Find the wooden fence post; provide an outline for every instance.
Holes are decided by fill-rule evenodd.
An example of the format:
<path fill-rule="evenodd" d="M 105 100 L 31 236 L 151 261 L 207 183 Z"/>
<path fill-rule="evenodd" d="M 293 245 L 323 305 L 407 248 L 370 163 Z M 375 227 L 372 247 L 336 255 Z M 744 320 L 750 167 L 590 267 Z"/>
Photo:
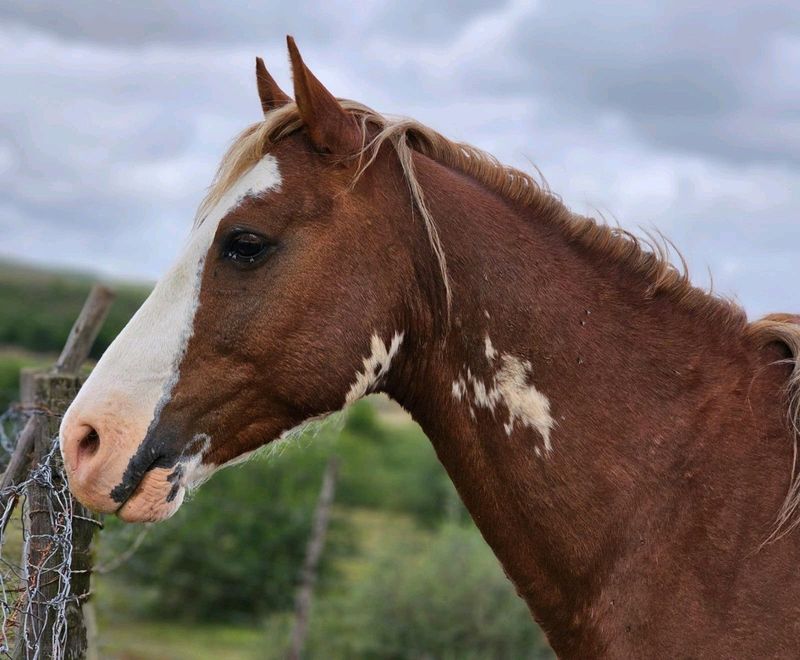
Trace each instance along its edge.
<path fill-rule="evenodd" d="M 311 534 L 301 574 L 301 583 L 298 589 L 295 602 L 295 618 L 287 660 L 300 660 L 304 649 L 310 617 L 314 586 L 317 578 L 318 566 L 323 550 L 333 502 L 338 471 L 338 458 L 334 455 L 329 458 L 324 472 L 322 485 L 313 518 Z"/>
<path fill-rule="evenodd" d="M 114 298 L 113 292 L 99 285 L 94 287 L 72 329 L 61 355 L 51 370 L 46 371 L 24 370 L 21 379 L 22 403 L 35 412 L 19 441 L 2 481 L 3 485 L 14 486 L 23 481 L 31 449 L 33 453 L 33 470 L 42 475 L 48 471 L 38 471 L 49 460 L 50 483 L 34 479 L 27 489 L 29 531 L 26 553 L 26 577 L 30 601 L 27 605 L 17 640 L 15 658 L 43 658 L 63 657 L 70 660 L 84 658 L 87 652 L 87 637 L 82 608 L 90 593 L 92 535 L 102 524 L 67 492 L 60 453 L 51 449 L 57 436 L 61 417 L 79 390 L 82 380 L 77 373 L 88 355 Z M 65 609 L 66 631 L 61 640 L 54 640 L 54 626 L 57 612 L 51 603 L 67 590 L 69 594 Z M 71 537 L 65 540 L 58 538 L 58 525 L 71 529 Z M 65 551 L 71 555 L 67 576 L 58 571 L 65 561 Z M 61 500 L 54 495 L 60 491 L 66 494 Z"/>
<path fill-rule="evenodd" d="M 72 515 L 72 531 L 69 593 L 71 597 L 66 606 L 67 614 L 66 648 L 58 650 L 67 658 L 82 658 L 86 652 L 86 634 L 80 610 L 89 592 L 91 538 L 97 523 L 86 509 L 73 500 L 59 501 L 52 495 L 65 487 L 60 454 L 51 452 L 53 440 L 57 435 L 60 418 L 81 386 L 77 375 L 57 375 L 46 372 L 24 371 L 22 377 L 26 390 L 31 393 L 31 399 L 23 402 L 48 411 L 45 423 L 41 424 L 34 440 L 34 471 L 48 461 L 52 474 L 52 483 L 31 482 L 27 490 L 29 537 L 27 552 L 27 580 L 30 597 L 23 626 L 26 650 L 35 649 L 39 658 L 51 658 L 56 656 L 53 637 L 56 610 L 51 604 L 65 588 L 58 570 L 63 562 L 64 549 L 54 540 L 58 533 L 55 523 L 60 520 L 64 526 L 66 517 Z"/>

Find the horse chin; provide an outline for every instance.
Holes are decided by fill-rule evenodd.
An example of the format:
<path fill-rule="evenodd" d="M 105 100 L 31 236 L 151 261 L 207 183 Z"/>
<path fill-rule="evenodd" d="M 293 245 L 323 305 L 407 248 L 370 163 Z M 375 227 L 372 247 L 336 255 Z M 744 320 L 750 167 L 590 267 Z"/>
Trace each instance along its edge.
<path fill-rule="evenodd" d="M 169 478 L 173 473 L 173 469 L 155 468 L 146 473 L 144 477 L 134 492 L 122 505 L 116 512 L 118 517 L 125 522 L 156 522 L 168 519 L 181 507 L 185 494 L 185 488 Z"/>

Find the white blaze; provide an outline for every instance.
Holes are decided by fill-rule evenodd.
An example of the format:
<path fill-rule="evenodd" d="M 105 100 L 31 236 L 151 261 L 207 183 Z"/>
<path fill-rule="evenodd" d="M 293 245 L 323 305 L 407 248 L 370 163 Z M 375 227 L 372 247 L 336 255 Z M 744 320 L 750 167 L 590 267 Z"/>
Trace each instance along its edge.
<path fill-rule="evenodd" d="M 158 283 L 146 301 L 106 351 L 64 416 L 63 428 L 71 412 L 95 409 L 99 415 L 112 414 L 121 407 L 135 418 L 130 421 L 144 434 L 170 397 L 179 375 L 178 371 L 188 343 L 194 331 L 193 325 L 198 303 L 204 263 L 220 221 L 245 199 L 277 189 L 281 180 L 275 156 L 267 155 L 242 176 L 191 232 L 188 243 L 177 262 Z"/>

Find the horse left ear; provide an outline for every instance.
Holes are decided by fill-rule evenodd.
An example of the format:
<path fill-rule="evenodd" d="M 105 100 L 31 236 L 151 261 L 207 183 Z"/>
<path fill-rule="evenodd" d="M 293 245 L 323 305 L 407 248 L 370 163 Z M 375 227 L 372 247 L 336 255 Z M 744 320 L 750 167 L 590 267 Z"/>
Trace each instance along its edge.
<path fill-rule="evenodd" d="M 278 85 L 274 79 L 267 70 L 261 57 L 256 57 L 256 74 L 257 86 L 262 108 L 264 114 L 291 101 L 291 99 Z"/>
<path fill-rule="evenodd" d="M 361 130 L 354 117 L 345 111 L 337 100 L 308 69 L 302 59 L 292 36 L 287 36 L 287 43 L 292 67 L 295 99 L 302 119 L 308 130 L 309 135 L 314 145 L 321 151 L 341 155 L 351 155 L 359 151 L 363 145 Z"/>

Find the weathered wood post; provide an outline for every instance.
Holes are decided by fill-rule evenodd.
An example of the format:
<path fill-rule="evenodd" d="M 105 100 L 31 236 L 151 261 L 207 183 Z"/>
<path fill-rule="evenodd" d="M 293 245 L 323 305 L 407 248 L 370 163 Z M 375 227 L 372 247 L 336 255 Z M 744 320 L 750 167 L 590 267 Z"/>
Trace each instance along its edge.
<path fill-rule="evenodd" d="M 87 651 L 87 639 L 82 608 L 90 593 L 92 536 L 101 523 L 66 491 L 60 453 L 52 450 L 61 418 L 83 382 L 78 372 L 87 357 L 111 305 L 115 294 L 105 287 L 94 286 L 55 365 L 47 371 L 23 370 L 21 382 L 22 403 L 35 412 L 34 423 L 27 436 L 24 432 L 19 439 L 33 446 L 18 446 L 12 461 L 15 472 L 6 471 L 3 482 L 20 483 L 25 473 L 29 451 L 33 451 L 32 469 L 36 477 L 27 489 L 29 532 L 26 550 L 26 578 L 30 598 L 22 622 L 15 657 L 47 659 L 57 657 L 72 659 L 84 658 Z M 55 627 L 59 604 L 65 608 L 66 630 Z M 64 572 L 63 565 L 68 559 L 70 568 Z"/>
<path fill-rule="evenodd" d="M 334 455 L 329 458 L 324 472 L 322 485 L 313 518 L 311 534 L 301 574 L 301 582 L 296 595 L 295 606 L 295 617 L 289 649 L 286 656 L 287 660 L 300 660 L 305 646 L 313 597 L 313 592 L 317 577 L 318 567 L 324 548 L 326 535 L 329 524 L 338 471 L 338 458 Z"/>
<path fill-rule="evenodd" d="M 54 629 L 57 612 L 57 600 L 67 587 L 72 595 L 79 595 L 89 589 L 79 590 L 88 574 L 65 576 L 59 572 L 70 550 L 63 532 L 72 513 L 88 517 L 79 505 L 53 496 L 64 488 L 60 455 L 51 451 L 58 429 L 59 419 L 79 389 L 80 381 L 77 375 L 58 375 L 27 370 L 22 373 L 23 391 L 27 393 L 23 403 L 46 411 L 44 423 L 38 425 L 34 443 L 34 469 L 40 477 L 34 480 L 27 489 L 27 511 L 29 524 L 26 562 L 29 599 L 23 624 L 26 657 L 52 658 L 61 652 L 54 650 L 62 645 L 52 637 L 60 632 Z M 85 633 L 80 621 L 78 625 L 67 631 L 67 638 L 77 654 L 68 657 L 82 657 L 86 650 Z M 86 548 L 76 548 L 74 535 L 79 531 L 76 525 L 73 529 L 72 565 L 77 561 L 84 569 Z M 69 613 L 81 604 L 71 600 L 66 604 Z M 63 584 L 64 577 L 70 577 L 69 587 Z M 68 619 L 77 620 L 73 613 Z"/>

